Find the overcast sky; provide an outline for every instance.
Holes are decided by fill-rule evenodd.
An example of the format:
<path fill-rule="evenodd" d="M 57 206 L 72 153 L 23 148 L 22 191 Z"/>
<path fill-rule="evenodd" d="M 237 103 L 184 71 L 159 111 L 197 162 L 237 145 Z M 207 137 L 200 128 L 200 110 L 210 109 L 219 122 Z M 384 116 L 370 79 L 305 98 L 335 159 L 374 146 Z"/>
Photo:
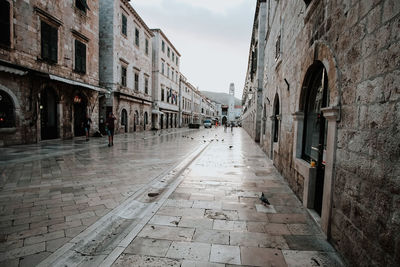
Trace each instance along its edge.
<path fill-rule="evenodd" d="M 174 45 L 181 55 L 180 71 L 192 84 L 202 90 L 228 93 L 230 83 L 235 82 L 235 97 L 241 99 L 247 66 L 248 57 L 256 0 L 131 0 L 132 5 L 150 28 L 160 28 Z"/>

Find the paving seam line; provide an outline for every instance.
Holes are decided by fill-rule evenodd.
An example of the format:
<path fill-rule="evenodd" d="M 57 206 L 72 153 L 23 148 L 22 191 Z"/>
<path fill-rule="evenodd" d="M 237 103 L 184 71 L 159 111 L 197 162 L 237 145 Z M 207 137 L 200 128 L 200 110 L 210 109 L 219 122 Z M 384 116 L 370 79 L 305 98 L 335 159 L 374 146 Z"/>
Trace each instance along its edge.
<path fill-rule="evenodd" d="M 128 209 L 136 199 L 148 190 L 155 187 L 151 187 L 168 177 L 171 183 L 166 185 L 166 191 L 162 193 L 159 200 L 153 203 L 150 203 L 145 210 L 145 214 L 137 224 L 108 255 L 105 255 L 105 259 L 102 261 L 101 266 L 110 266 L 118 257 L 148 222 L 185 177 L 184 172 L 206 149 L 211 143 L 207 143 L 199 146 L 195 151 L 188 153 L 188 156 L 184 157 L 184 160 L 158 175 L 148 183 L 137 191 L 122 203 L 68 242 L 54 252 L 48 257 L 41 262 L 38 266 L 52 266 L 61 260 L 66 260 L 65 256 L 72 257 L 78 253 L 74 248 L 80 241 L 84 243 L 88 240 L 90 236 L 100 232 L 102 228 L 106 227 L 113 219 Z M 84 259 L 77 263 L 73 266 L 78 266 Z"/>

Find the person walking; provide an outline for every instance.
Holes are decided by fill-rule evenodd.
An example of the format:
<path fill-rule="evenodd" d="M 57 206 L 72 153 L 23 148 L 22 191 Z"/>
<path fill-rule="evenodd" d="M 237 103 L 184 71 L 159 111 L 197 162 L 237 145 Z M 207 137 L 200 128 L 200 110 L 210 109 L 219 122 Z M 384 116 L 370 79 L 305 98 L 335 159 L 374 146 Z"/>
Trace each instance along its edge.
<path fill-rule="evenodd" d="M 86 118 L 83 124 L 86 136 L 86 141 L 89 141 L 90 128 L 92 123 L 91 117 L 90 119 L 89 115 L 86 115 Z"/>
<path fill-rule="evenodd" d="M 113 146 L 114 127 L 115 126 L 114 122 L 116 119 L 112 112 L 110 112 L 109 115 L 106 120 L 106 129 L 108 137 L 108 142 L 109 140 L 108 147 Z"/>

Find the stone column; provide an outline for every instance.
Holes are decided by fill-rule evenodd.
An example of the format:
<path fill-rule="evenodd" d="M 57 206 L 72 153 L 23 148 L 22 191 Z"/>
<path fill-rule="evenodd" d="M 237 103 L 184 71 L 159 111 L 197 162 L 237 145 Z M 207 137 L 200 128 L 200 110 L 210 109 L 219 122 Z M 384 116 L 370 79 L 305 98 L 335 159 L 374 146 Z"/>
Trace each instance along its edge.
<path fill-rule="evenodd" d="M 330 231 L 330 227 L 331 213 L 333 193 L 334 183 L 334 167 L 336 151 L 337 139 L 337 122 L 340 116 L 340 107 L 335 106 L 333 107 L 322 108 L 323 116 L 327 119 L 328 123 L 327 135 L 326 154 L 326 161 L 325 170 L 323 198 L 322 206 L 321 223 L 321 228 L 329 239 Z"/>

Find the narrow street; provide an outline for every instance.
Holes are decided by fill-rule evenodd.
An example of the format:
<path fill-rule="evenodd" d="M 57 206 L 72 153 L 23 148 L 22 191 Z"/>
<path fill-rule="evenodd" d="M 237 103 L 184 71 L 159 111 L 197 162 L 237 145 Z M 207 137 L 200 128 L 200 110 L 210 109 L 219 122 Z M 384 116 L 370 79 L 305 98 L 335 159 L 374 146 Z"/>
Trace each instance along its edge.
<path fill-rule="evenodd" d="M 5 148 L 0 167 L 1 179 L 1 237 L 4 241 L 1 245 L 0 266 L 107 266 L 324 266 L 342 266 L 341 261 L 299 201 L 262 151 L 241 128 L 234 128 L 232 133 L 221 128 L 202 130 L 177 129 L 155 133 L 151 132 L 116 136 L 115 145 L 109 149 L 104 138 L 78 141 L 56 141 L 34 145 Z M 271 205 L 263 205 L 259 198 L 263 192 Z"/>

